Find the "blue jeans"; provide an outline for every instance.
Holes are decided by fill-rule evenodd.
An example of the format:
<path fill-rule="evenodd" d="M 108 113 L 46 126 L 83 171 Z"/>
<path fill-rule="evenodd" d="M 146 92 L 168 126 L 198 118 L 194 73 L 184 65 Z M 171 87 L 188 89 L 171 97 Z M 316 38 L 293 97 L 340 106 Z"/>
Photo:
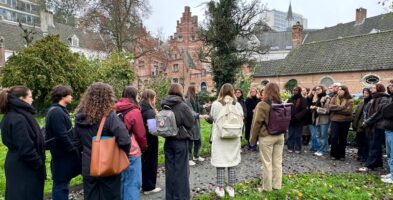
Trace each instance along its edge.
<path fill-rule="evenodd" d="M 288 133 L 288 137 L 287 144 L 288 150 L 302 151 L 301 150 L 301 141 L 302 129 L 302 125 L 296 124 L 292 124 L 292 122 L 289 126 Z"/>
<path fill-rule="evenodd" d="M 391 130 L 385 130 L 386 143 L 387 159 L 387 163 L 389 167 L 390 173 L 393 173 L 393 131 Z M 393 180 L 393 177 L 392 178 Z"/>
<path fill-rule="evenodd" d="M 311 136 L 311 141 L 309 145 L 310 150 L 315 151 L 317 151 L 319 148 L 319 146 L 317 138 L 318 131 L 316 126 L 311 124 L 309 125 L 308 126 Z"/>
<path fill-rule="evenodd" d="M 57 181 L 53 180 L 52 195 L 52 199 L 55 200 L 68 200 L 69 190 L 69 186 L 70 180 L 66 181 Z"/>
<path fill-rule="evenodd" d="M 141 161 L 141 157 L 129 157 L 130 164 L 128 168 L 122 173 L 121 178 L 121 188 L 122 200 L 131 200 L 140 199 L 140 191 L 142 184 L 142 174 Z"/>
<path fill-rule="evenodd" d="M 323 154 L 327 152 L 328 147 L 328 143 L 329 133 L 328 135 L 329 124 L 324 124 L 322 125 L 317 125 L 316 127 L 317 133 L 316 137 L 319 145 L 318 152 L 323 153 Z"/>

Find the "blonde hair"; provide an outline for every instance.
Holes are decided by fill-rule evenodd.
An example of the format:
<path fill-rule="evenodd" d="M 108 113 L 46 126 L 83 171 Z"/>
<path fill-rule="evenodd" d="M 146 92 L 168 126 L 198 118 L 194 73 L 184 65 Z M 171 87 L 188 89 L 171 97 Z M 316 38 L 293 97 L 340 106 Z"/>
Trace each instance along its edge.
<path fill-rule="evenodd" d="M 153 100 L 156 96 L 156 92 L 150 89 L 146 89 L 142 94 L 142 100 L 146 102 L 152 107 L 154 111 L 156 111 L 155 107 L 156 108 L 154 104 L 153 106 Z"/>
<path fill-rule="evenodd" d="M 255 90 L 256 94 L 256 97 L 259 98 L 258 91 L 259 90 L 255 87 L 250 87 L 249 91 L 248 92 L 247 98 L 251 98 L 251 91 L 254 90 Z"/>

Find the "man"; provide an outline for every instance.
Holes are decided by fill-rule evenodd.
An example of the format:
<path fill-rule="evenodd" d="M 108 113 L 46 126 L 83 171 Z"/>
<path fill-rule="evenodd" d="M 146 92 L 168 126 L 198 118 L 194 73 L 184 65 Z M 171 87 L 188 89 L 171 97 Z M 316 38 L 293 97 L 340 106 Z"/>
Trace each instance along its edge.
<path fill-rule="evenodd" d="M 328 95 L 331 97 L 335 96 L 337 93 L 339 89 L 339 87 L 343 84 L 337 82 L 333 83 L 330 87 L 329 85 L 328 91 L 329 91 Z"/>
<path fill-rule="evenodd" d="M 52 195 L 53 200 L 68 200 L 69 188 L 69 184 L 72 178 L 73 178 L 79 174 L 81 169 L 81 164 L 79 152 L 79 144 L 73 134 L 71 119 L 68 111 L 65 107 L 72 102 L 72 89 L 66 86 L 59 85 L 53 88 L 51 92 L 51 99 L 53 103 L 50 108 L 46 116 L 46 146 L 50 151 L 52 156 L 51 165 L 52 178 L 53 182 Z"/>

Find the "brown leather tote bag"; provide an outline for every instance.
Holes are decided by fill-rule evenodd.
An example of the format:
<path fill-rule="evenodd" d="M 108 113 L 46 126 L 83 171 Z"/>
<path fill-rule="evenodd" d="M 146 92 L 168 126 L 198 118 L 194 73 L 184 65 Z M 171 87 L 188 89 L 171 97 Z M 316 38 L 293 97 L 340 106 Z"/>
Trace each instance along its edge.
<path fill-rule="evenodd" d="M 115 137 L 111 137 L 106 139 L 101 140 L 101 136 L 104 125 L 107 117 L 105 115 L 101 121 L 99 127 L 95 140 L 92 141 L 91 159 L 90 166 L 90 176 L 97 177 L 104 177 L 116 175 L 120 174 L 123 171 L 129 166 L 129 161 L 127 156 L 125 152 L 119 148 Z"/>

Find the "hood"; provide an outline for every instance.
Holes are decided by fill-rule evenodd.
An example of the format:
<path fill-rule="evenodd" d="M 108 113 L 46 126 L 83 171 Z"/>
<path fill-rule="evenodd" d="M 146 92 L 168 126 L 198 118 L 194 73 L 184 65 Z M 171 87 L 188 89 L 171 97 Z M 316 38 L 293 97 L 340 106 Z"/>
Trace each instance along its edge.
<path fill-rule="evenodd" d="M 161 100 L 161 108 L 164 104 L 165 105 L 172 107 L 182 102 L 184 102 L 183 98 L 182 98 L 179 96 L 174 95 L 170 95 L 165 97 Z"/>
<path fill-rule="evenodd" d="M 85 115 L 82 113 L 77 113 L 75 116 L 75 123 L 81 126 L 87 127 L 92 126 L 94 126 L 88 122 Z"/>
<path fill-rule="evenodd" d="M 133 109 L 135 108 L 139 108 L 138 106 L 131 102 L 126 98 L 121 98 L 115 105 L 116 109 L 116 112 L 121 112 L 128 109 L 133 108 Z"/>
<path fill-rule="evenodd" d="M 32 115 L 36 114 L 36 111 L 34 107 L 23 101 L 17 97 L 13 95 L 9 95 L 8 99 L 9 103 L 8 107 L 9 105 L 10 110 L 24 110 L 31 113 Z"/>
<path fill-rule="evenodd" d="M 153 109 L 146 101 L 141 101 L 140 104 L 140 108 L 142 113 L 148 110 Z"/>

